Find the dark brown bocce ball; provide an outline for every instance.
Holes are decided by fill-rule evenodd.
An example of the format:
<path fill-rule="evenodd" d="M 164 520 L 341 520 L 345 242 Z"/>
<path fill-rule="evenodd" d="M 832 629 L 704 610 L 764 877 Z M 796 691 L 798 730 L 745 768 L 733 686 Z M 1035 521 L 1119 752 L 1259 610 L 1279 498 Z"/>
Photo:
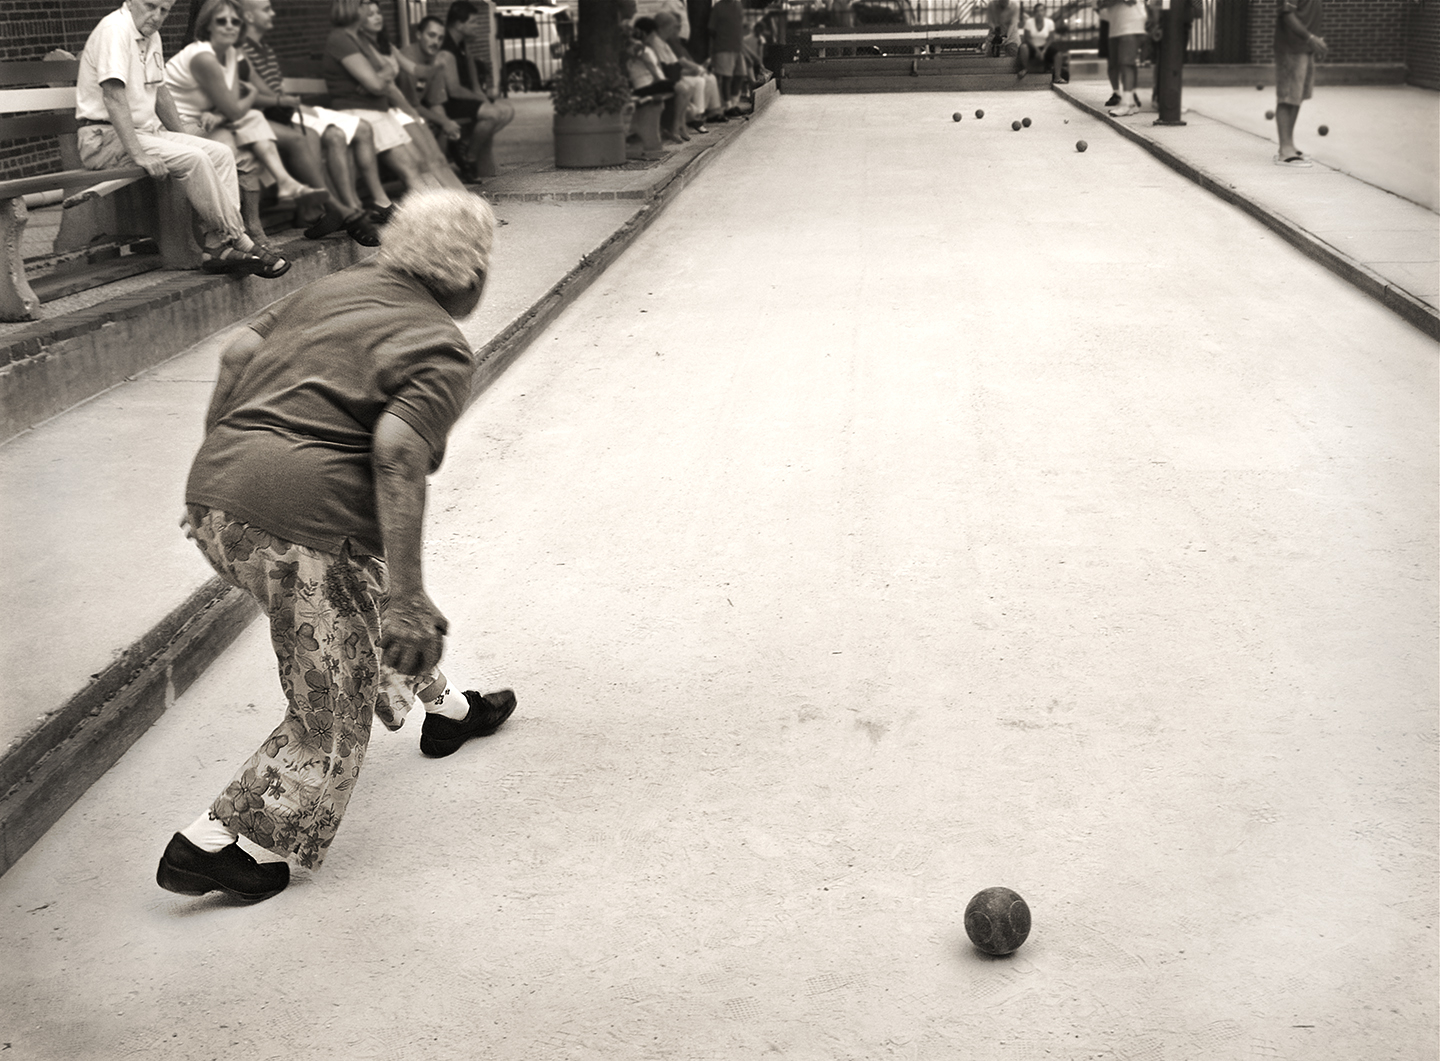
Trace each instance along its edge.
<path fill-rule="evenodd" d="M 1022 126 L 1020 121 L 1016 120 L 1017 121 L 1012 121 L 1012 130 L 1016 131 L 1020 130 Z"/>
<path fill-rule="evenodd" d="M 983 118 L 984 114 L 983 109 L 977 109 L 975 112 L 975 118 L 979 119 Z"/>
<path fill-rule="evenodd" d="M 1324 136 L 1328 135 L 1329 130 L 1327 125 L 1322 125 L 1318 127 L 1318 131 L 1319 135 Z"/>
<path fill-rule="evenodd" d="M 1011 953 L 1020 947 L 1027 939 L 1031 926 L 1031 913 L 1024 899 L 1012 890 L 1004 887 L 990 887 L 979 892 L 972 898 L 965 911 L 964 922 L 966 933 L 976 947 L 987 954 L 999 956 Z"/>
<path fill-rule="evenodd" d="M 1266 120 L 1273 120 L 1275 116 L 1275 111 L 1271 110 L 1267 110 L 1265 113 Z"/>
<path fill-rule="evenodd" d="M 954 112 L 952 116 L 953 121 L 958 122 L 962 120 L 962 114 L 959 112 Z"/>
<path fill-rule="evenodd" d="M 1087 141 L 1079 140 L 1076 144 L 1076 151 L 1082 153 L 1086 151 L 1088 147 Z"/>
<path fill-rule="evenodd" d="M 1028 128 L 1033 124 L 1030 118 L 1026 117 L 1022 119 L 1021 123 L 1023 127 Z"/>

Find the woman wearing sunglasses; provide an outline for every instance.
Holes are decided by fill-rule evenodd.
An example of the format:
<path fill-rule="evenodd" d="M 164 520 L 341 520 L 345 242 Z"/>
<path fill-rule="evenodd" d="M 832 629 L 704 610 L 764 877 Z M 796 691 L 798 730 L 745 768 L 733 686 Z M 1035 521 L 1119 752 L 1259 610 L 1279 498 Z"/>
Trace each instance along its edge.
<path fill-rule="evenodd" d="M 237 0 L 205 0 L 196 16 L 195 40 L 170 59 L 165 68 L 165 83 L 183 119 L 195 123 L 207 138 L 228 144 L 235 154 L 241 193 L 241 210 L 248 234 L 259 248 L 275 253 L 267 240 L 259 212 L 263 173 L 267 170 L 276 183 L 279 203 L 296 205 L 297 214 L 318 214 L 329 200 L 328 192 L 303 185 L 287 171 L 277 149 L 275 134 L 261 112 L 252 109 L 256 91 L 238 77 L 240 53 L 237 46 L 245 27 Z"/>

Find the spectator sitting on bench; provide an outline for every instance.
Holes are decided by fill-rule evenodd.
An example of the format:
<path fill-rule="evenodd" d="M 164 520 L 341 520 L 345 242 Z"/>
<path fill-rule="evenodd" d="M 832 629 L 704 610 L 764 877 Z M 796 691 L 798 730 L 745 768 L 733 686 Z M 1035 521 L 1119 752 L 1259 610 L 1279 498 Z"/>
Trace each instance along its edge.
<path fill-rule="evenodd" d="M 1021 12 L 1019 0 L 990 0 L 986 9 L 986 20 L 990 28 L 987 37 L 980 47 L 981 52 L 991 57 L 1015 57 L 1017 78 L 1024 78 L 1026 69 L 1020 58 L 1020 45 L 1021 39 L 1020 24 Z"/>
<path fill-rule="evenodd" d="M 271 251 L 259 212 L 263 167 L 276 181 L 278 202 L 295 205 L 297 212 L 310 212 L 312 222 L 324 208 L 329 193 L 301 184 L 286 170 L 276 147 L 276 136 L 262 114 L 250 108 L 256 93 L 246 82 L 238 80 L 239 50 L 237 46 L 244 24 L 237 0 L 205 0 L 196 18 L 196 39 L 171 58 L 165 68 L 165 84 L 183 121 L 197 125 L 207 138 L 225 144 L 235 154 L 242 215 L 248 234 L 256 245 Z"/>
<path fill-rule="evenodd" d="M 411 71 L 415 68 L 393 46 L 384 28 L 384 17 L 377 3 L 368 3 L 364 9 L 359 27 L 361 38 L 371 46 L 373 56 L 378 57 L 377 73 L 389 83 L 388 93 L 392 103 L 391 114 L 409 136 L 425 172 L 433 179 L 451 190 L 463 191 L 464 187 L 430 130 L 426 120 L 413 103 L 416 95 Z"/>
<path fill-rule="evenodd" d="M 691 57 L 680 36 L 682 22 L 674 11 L 665 8 L 654 15 L 655 33 L 646 42 L 655 51 L 664 71 L 667 63 L 677 63 L 680 71 L 679 81 L 687 90 L 689 101 L 686 111 L 686 120 L 691 127 L 702 133 L 708 132 L 705 121 L 725 121 L 717 78 Z"/>
<path fill-rule="evenodd" d="M 363 17 L 378 6 L 373 0 L 331 0 L 331 20 L 334 27 L 327 38 L 321 67 L 333 108 L 369 123 L 377 156 L 397 173 L 407 188 L 445 186 L 430 175 L 409 135 L 392 114 L 394 81 L 381 76 L 380 71 L 389 69 L 375 50 L 362 36 L 360 28 Z M 371 218 L 382 224 L 389 220 L 394 206 L 376 196 Z"/>
<path fill-rule="evenodd" d="M 159 31 L 175 0 L 127 0 L 99 22 L 88 38 L 80 60 L 76 86 L 77 147 L 84 167 L 99 170 L 135 164 L 154 180 L 174 176 L 198 216 L 205 270 L 277 278 L 290 269 L 289 260 L 256 247 L 246 232 L 242 218 L 235 155 L 223 144 L 204 138 L 198 126 L 183 120 L 164 82 L 165 65 Z"/>
<path fill-rule="evenodd" d="M 466 141 L 467 128 L 473 132 L 474 122 L 463 126 L 447 114 L 444 105 L 444 74 L 439 61 L 445 35 L 444 21 L 436 16 L 427 16 L 414 28 L 414 40 L 398 50 L 397 55 L 409 77 L 404 89 L 412 105 L 428 124 L 466 185 L 479 183 L 480 179 L 470 146 Z"/>
<path fill-rule="evenodd" d="M 277 147 L 287 166 L 311 186 L 325 185 L 332 199 L 324 214 L 304 231 L 307 239 L 320 239 L 344 228 L 352 240 L 365 247 L 379 246 L 379 236 L 358 200 L 351 150 L 370 187 L 379 187 L 382 198 L 385 194 L 380 182 L 369 125 L 350 115 L 304 104 L 298 96 L 284 94 L 280 62 L 273 48 L 263 40 L 273 27 L 274 13 L 271 0 L 241 0 L 247 29 L 239 46 L 250 67 L 250 83 L 257 93 L 253 106 L 261 109 L 275 134 Z"/>
<path fill-rule="evenodd" d="M 470 37 L 488 33 L 478 8 L 467 0 L 456 0 L 447 10 L 444 34 L 436 60 L 440 74 L 429 87 L 431 104 L 443 108 L 448 117 L 462 127 L 470 126 L 465 145 L 469 176 L 477 178 L 496 176 L 499 172 L 493 154 L 493 137 L 513 120 L 515 112 L 509 101 L 495 98 L 489 91 L 488 63 L 483 72 L 468 47 Z"/>
<path fill-rule="evenodd" d="M 1045 16 L 1044 3 L 1036 3 L 1033 7 L 1031 16 L 1023 20 L 1021 29 L 1022 37 L 1018 56 L 1021 68 L 1016 72 L 1021 78 L 1027 73 L 1032 64 L 1039 67 L 1046 62 L 1045 58 L 1050 42 L 1056 31 L 1055 21 Z"/>
<path fill-rule="evenodd" d="M 647 26 L 653 32 L 654 21 L 642 17 L 633 24 L 625 58 L 627 73 L 632 86 L 632 95 L 639 97 L 670 94 L 674 96 L 674 110 L 668 127 L 662 128 L 662 137 L 678 144 L 691 139 L 685 129 L 684 116 L 689 100 L 688 92 L 675 80 L 668 78 L 655 53 L 644 41 Z"/>
<path fill-rule="evenodd" d="M 686 130 L 686 118 L 692 104 L 694 81 L 685 81 L 681 63 L 658 33 L 656 21 L 648 17 L 640 17 L 633 21 L 632 32 L 643 48 L 643 54 L 653 60 L 653 67 L 646 66 L 648 72 L 658 71 L 659 79 L 674 97 L 665 104 L 662 114 L 662 136 L 676 143 L 688 141 L 690 137 Z"/>

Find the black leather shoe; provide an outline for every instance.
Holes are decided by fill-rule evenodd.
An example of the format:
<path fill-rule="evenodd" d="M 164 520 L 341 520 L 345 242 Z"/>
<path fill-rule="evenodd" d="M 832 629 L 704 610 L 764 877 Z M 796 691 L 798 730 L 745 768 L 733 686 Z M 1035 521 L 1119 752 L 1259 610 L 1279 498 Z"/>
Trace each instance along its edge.
<path fill-rule="evenodd" d="M 175 833 L 161 858 L 156 875 L 157 884 L 166 890 L 187 895 L 202 895 L 218 889 L 243 902 L 254 903 L 271 897 L 283 890 L 289 882 L 290 866 L 284 861 L 259 863 L 234 843 L 215 853 L 208 853 L 197 847 L 180 833 Z"/>
<path fill-rule="evenodd" d="M 492 735 L 510 716 L 516 707 L 516 699 L 511 689 L 482 695 L 473 691 L 463 692 L 470 707 L 464 720 L 457 720 L 435 713 L 426 713 L 419 746 L 423 754 L 430 757 L 445 757 L 458 750 L 465 741 L 471 738 Z"/>

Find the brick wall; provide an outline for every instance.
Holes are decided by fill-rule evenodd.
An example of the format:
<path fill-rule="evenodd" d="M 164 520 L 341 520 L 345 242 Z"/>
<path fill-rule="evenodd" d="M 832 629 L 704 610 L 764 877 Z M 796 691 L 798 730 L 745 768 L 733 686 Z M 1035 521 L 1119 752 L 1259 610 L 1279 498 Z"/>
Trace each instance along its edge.
<path fill-rule="evenodd" d="M 1440 89 L 1440 0 L 1412 0 L 1407 6 L 1406 51 L 1405 59 L 1409 83 L 1432 89 Z"/>
<path fill-rule="evenodd" d="M 1407 20 L 1416 0 L 1325 0 L 1322 34 L 1329 49 L 1327 63 L 1404 63 L 1406 59 Z M 1250 7 L 1250 45 L 1252 62 L 1267 63 L 1272 61 L 1277 5 L 1276 0 L 1252 0 Z M 1431 5 L 1440 0 L 1423 0 Z"/>
<path fill-rule="evenodd" d="M 112 0 L 5 0 L 0 5 L 0 61 L 41 59 L 50 51 L 59 47 L 79 56 L 93 26 L 118 5 Z M 331 27 L 329 16 L 330 0 L 273 0 L 276 15 L 275 26 L 267 38 L 283 59 L 318 58 Z M 0 178 L 10 178 L 55 171 L 61 167 L 54 139 L 39 138 L 0 144 Z M 184 45 L 191 9 L 198 9 L 199 1 L 178 0 L 161 31 L 166 56 L 172 55 Z M 401 0 L 381 0 L 391 38 L 396 38 Z M 429 7 L 442 17 L 449 0 L 431 1 Z"/>

